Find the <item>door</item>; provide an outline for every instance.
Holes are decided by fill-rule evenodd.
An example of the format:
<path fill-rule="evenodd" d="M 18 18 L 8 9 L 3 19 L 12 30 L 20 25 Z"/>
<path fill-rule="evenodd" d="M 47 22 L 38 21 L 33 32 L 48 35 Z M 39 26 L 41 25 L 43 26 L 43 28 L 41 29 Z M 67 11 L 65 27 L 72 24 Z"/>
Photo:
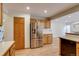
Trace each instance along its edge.
<path fill-rule="evenodd" d="M 14 34 L 15 46 L 16 49 L 23 49 L 24 47 L 24 35 L 25 37 L 24 32 L 24 18 L 22 17 L 14 17 Z"/>

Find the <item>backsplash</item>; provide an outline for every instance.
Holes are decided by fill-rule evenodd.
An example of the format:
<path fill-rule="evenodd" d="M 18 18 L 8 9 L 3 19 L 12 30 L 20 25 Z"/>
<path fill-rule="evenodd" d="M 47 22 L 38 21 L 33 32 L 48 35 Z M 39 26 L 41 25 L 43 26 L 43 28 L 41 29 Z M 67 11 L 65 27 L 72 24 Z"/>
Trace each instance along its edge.
<path fill-rule="evenodd" d="M 43 29 L 43 34 L 52 34 L 52 29 Z"/>

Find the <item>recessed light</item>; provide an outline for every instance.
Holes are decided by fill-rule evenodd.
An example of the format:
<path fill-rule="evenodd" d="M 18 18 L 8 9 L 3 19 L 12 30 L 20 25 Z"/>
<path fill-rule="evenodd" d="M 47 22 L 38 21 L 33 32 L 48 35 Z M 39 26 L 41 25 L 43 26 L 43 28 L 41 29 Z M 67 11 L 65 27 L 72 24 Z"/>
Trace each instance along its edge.
<path fill-rule="evenodd" d="M 28 6 L 25 8 L 28 10 L 30 10 L 30 7 Z"/>
<path fill-rule="evenodd" d="M 72 16 L 67 16 L 70 17 Z"/>
<path fill-rule="evenodd" d="M 44 10 L 44 13 L 47 13 L 47 10 Z"/>

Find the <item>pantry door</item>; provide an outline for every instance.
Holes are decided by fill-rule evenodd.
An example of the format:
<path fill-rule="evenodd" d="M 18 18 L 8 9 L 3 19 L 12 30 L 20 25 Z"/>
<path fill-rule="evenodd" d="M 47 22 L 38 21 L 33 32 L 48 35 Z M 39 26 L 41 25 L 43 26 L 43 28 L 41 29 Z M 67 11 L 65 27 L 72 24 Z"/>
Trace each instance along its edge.
<path fill-rule="evenodd" d="M 25 31 L 24 28 L 24 18 L 22 17 L 14 17 L 14 34 L 15 46 L 16 49 L 24 49 L 25 44 L 24 46 L 24 39 L 25 41 L 24 36 L 25 38 L 24 31 Z"/>

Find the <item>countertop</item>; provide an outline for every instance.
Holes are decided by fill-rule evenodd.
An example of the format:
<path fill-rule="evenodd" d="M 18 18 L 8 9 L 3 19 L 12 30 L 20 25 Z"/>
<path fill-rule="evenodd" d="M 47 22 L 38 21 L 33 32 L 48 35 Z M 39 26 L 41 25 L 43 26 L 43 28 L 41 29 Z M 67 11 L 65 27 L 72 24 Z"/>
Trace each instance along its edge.
<path fill-rule="evenodd" d="M 59 38 L 62 38 L 67 40 L 76 41 L 74 42 L 79 42 L 79 36 L 77 35 L 72 35 L 68 34 Z"/>
<path fill-rule="evenodd" d="M 0 42 L 0 56 L 3 56 L 9 49 L 12 45 L 13 45 L 14 41 L 2 41 L 4 42 Z"/>
<path fill-rule="evenodd" d="M 75 35 L 79 35 L 79 32 L 76 32 L 72 33 L 67 33 L 65 34 Z"/>

